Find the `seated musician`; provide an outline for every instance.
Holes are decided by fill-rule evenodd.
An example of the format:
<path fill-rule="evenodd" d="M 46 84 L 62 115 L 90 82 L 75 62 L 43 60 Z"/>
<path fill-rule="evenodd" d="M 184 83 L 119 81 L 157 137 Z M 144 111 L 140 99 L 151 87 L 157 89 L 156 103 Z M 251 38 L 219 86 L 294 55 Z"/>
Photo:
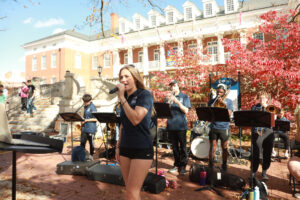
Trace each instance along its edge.
<path fill-rule="evenodd" d="M 82 122 L 81 137 L 80 141 L 81 141 L 80 147 L 81 145 L 84 149 L 85 147 L 87 139 L 89 141 L 90 149 L 90 155 L 93 155 L 94 153 L 94 137 L 97 130 L 96 124 L 97 120 L 93 115 L 92 112 L 97 112 L 97 110 L 95 106 L 92 102 L 92 98 L 90 94 L 84 94 L 82 98 L 82 99 L 84 103 L 84 122 Z"/>
<path fill-rule="evenodd" d="M 276 131 L 274 132 L 278 134 L 278 135 L 284 142 L 285 153 L 284 156 L 285 158 L 289 158 L 289 137 L 286 131 L 282 131 L 278 130 L 280 131 Z M 289 121 L 288 119 L 284 117 L 284 111 L 282 108 L 277 114 L 277 119 L 275 120 L 284 121 Z M 273 148 L 272 156 L 276 156 L 276 153 Z"/>
<path fill-rule="evenodd" d="M 223 161 L 222 166 L 222 170 L 225 171 L 227 170 L 227 166 L 228 148 L 227 150 L 228 144 L 228 140 L 230 136 L 229 123 L 230 122 L 214 122 L 211 124 L 211 128 L 209 134 L 210 145 L 209 160 L 209 165 L 212 167 L 215 154 L 215 152 L 217 144 L 217 140 L 220 139 L 221 140 L 222 152 L 222 159 Z M 233 111 L 233 103 L 231 99 L 227 98 L 226 97 L 228 93 L 226 84 L 219 84 L 217 87 L 217 97 L 213 99 L 212 99 L 208 102 L 208 106 L 216 107 L 220 107 L 227 108 L 228 110 L 229 116 L 231 116 Z"/>

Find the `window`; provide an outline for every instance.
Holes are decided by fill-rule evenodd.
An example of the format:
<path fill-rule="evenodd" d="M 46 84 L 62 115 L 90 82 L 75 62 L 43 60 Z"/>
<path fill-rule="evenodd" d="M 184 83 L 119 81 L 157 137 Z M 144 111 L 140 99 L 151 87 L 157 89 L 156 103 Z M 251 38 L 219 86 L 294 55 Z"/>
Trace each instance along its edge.
<path fill-rule="evenodd" d="M 160 59 L 160 54 L 159 50 L 154 50 L 154 59 L 155 61 L 159 61 Z"/>
<path fill-rule="evenodd" d="M 56 55 L 54 52 L 51 56 L 51 68 L 56 68 Z"/>
<path fill-rule="evenodd" d="M 81 55 L 80 54 L 76 54 L 75 57 L 75 68 L 81 68 Z"/>
<path fill-rule="evenodd" d="M 105 67 L 109 68 L 110 66 L 110 54 L 108 53 L 104 55 L 104 67 Z"/>
<path fill-rule="evenodd" d="M 143 62 L 143 52 L 141 51 L 139 52 L 138 53 L 138 62 Z"/>
<path fill-rule="evenodd" d="M 173 11 L 169 11 L 171 12 L 167 12 L 169 13 L 167 15 L 168 23 L 173 23 L 174 22 L 173 17 Z"/>
<path fill-rule="evenodd" d="M 44 70 L 46 69 L 46 56 L 42 56 L 41 61 L 41 69 Z"/>
<path fill-rule="evenodd" d="M 121 24 L 121 33 L 124 33 L 125 31 L 125 23 L 123 21 Z"/>
<path fill-rule="evenodd" d="M 97 69 L 98 65 L 98 56 L 93 56 L 92 59 L 92 69 L 95 70 Z"/>
<path fill-rule="evenodd" d="M 136 18 L 135 20 L 136 30 L 140 30 L 140 18 Z"/>
<path fill-rule="evenodd" d="M 207 45 L 207 50 L 209 55 L 211 55 L 211 58 L 210 58 L 212 62 L 217 62 L 218 60 L 218 55 L 217 57 L 218 52 L 218 48 L 217 44 L 218 45 L 217 41 L 211 41 L 213 42 L 208 42 Z"/>
<path fill-rule="evenodd" d="M 206 16 L 211 16 L 212 14 L 212 4 L 211 3 L 207 3 L 206 5 L 205 3 L 205 12 Z"/>
<path fill-rule="evenodd" d="M 38 58 L 34 57 L 32 59 L 32 71 L 37 71 L 37 59 Z"/>
<path fill-rule="evenodd" d="M 253 39 L 258 39 L 263 42 L 264 42 L 264 37 L 263 33 L 259 32 L 260 33 L 254 33 L 253 35 Z"/>
<path fill-rule="evenodd" d="M 156 26 L 156 16 L 154 15 L 152 16 L 151 17 L 151 26 L 154 27 Z"/>
<path fill-rule="evenodd" d="M 124 54 L 124 64 L 128 64 L 128 54 L 126 54 L 128 53 Z"/>
<path fill-rule="evenodd" d="M 186 8 L 185 12 L 186 16 L 186 20 L 188 20 L 192 19 L 192 7 L 187 7 L 189 8 Z"/>
<path fill-rule="evenodd" d="M 234 11 L 234 4 L 233 0 L 227 0 L 227 11 Z"/>
<path fill-rule="evenodd" d="M 54 75 L 51 79 L 51 84 L 56 83 L 56 77 Z"/>
<path fill-rule="evenodd" d="M 197 44 L 192 43 L 194 44 L 189 44 L 188 47 L 189 52 L 193 55 L 196 55 L 197 53 Z"/>

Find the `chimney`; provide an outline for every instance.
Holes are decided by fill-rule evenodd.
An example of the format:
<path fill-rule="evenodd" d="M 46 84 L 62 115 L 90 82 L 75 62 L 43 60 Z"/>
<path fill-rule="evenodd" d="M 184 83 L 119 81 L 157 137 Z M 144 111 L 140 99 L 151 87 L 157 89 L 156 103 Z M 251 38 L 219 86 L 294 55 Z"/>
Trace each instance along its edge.
<path fill-rule="evenodd" d="M 111 20 L 111 32 L 114 33 L 120 32 L 119 31 L 119 20 L 118 22 L 119 17 L 118 14 L 114 13 L 112 13 L 110 14 Z"/>

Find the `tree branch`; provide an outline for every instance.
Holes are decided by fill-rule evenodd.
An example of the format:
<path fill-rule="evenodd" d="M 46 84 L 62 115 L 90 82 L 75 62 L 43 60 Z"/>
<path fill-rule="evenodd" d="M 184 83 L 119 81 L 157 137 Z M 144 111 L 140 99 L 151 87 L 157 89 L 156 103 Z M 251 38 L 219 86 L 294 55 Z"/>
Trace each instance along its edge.
<path fill-rule="evenodd" d="M 300 9 L 291 19 L 289 22 L 290 23 L 294 22 L 296 18 L 300 15 Z M 295 9 L 296 11 L 300 6 L 300 4 L 298 4 Z"/>
<path fill-rule="evenodd" d="M 155 7 L 159 9 L 162 15 L 164 13 L 163 9 L 159 6 L 158 6 L 151 1 L 152 0 L 147 0 L 148 4 L 149 3 L 152 8 L 156 8 Z"/>

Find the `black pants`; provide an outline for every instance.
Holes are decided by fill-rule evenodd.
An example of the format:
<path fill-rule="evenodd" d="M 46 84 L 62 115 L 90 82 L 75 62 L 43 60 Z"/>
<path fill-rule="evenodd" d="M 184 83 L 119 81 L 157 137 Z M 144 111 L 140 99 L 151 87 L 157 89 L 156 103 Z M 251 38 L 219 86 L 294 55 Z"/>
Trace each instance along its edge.
<path fill-rule="evenodd" d="M 289 136 L 285 133 L 277 133 L 279 137 L 283 140 L 284 144 L 284 148 L 287 150 L 288 150 L 290 145 L 289 144 Z"/>
<path fill-rule="evenodd" d="M 168 131 L 171 139 L 173 151 L 174 157 L 174 166 L 180 167 L 184 167 L 186 166 L 188 161 L 188 157 L 186 145 L 186 130 L 182 130 L 184 131 Z"/>
<path fill-rule="evenodd" d="M 274 138 L 274 134 L 271 129 L 267 129 L 259 139 L 259 135 L 256 133 L 252 133 L 252 142 L 251 140 L 253 147 L 253 159 L 252 163 L 253 167 L 253 172 L 257 172 L 259 166 L 260 158 L 259 159 L 260 151 L 260 146 L 261 144 L 261 149 L 263 152 L 263 159 L 262 168 L 263 170 L 267 170 L 270 166 L 271 162 L 271 155 L 273 147 Z M 263 143 L 259 144 L 261 140 L 262 142 Z"/>
<path fill-rule="evenodd" d="M 26 109 L 27 111 L 27 98 L 21 98 L 21 105 L 22 105 L 21 109 L 25 111 Z"/>
<path fill-rule="evenodd" d="M 94 153 L 94 137 L 95 133 L 88 133 L 82 132 L 81 135 L 81 145 L 84 149 L 87 141 L 87 140 L 89 141 L 90 149 L 90 155 L 93 155 Z"/>

